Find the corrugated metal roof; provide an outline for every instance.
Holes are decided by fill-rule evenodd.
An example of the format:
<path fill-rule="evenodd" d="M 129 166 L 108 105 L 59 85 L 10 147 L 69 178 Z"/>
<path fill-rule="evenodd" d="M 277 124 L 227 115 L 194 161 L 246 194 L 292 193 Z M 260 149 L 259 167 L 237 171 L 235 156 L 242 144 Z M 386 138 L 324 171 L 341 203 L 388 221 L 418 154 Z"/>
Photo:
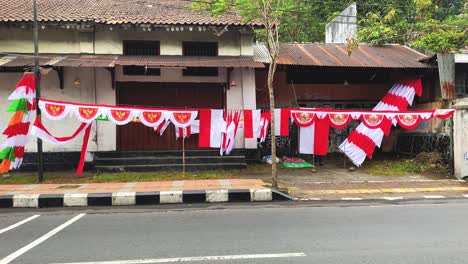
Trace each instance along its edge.
<path fill-rule="evenodd" d="M 52 55 L 42 55 L 40 59 L 40 65 L 48 67 L 114 67 L 115 65 L 130 66 L 144 66 L 167 67 L 221 67 L 244 68 L 263 68 L 265 64 L 255 61 L 253 57 L 233 56 L 216 56 L 212 57 L 204 56 L 172 56 L 168 55 L 154 56 L 139 56 L 117 55 L 64 55 L 60 56 Z M 34 65 L 34 57 L 31 55 L 19 55 L 15 56 L 8 56 L 0 57 L 0 67 L 29 67 Z"/>
<path fill-rule="evenodd" d="M 232 56 L 212 56 L 214 57 L 206 56 L 175 56 L 164 55 L 160 56 L 120 56 L 115 63 L 117 65 L 131 65 L 135 66 L 142 65 L 165 67 L 227 67 L 240 68 L 244 67 L 251 68 L 263 68 L 264 64 L 260 62 L 256 62 L 252 57 Z"/>
<path fill-rule="evenodd" d="M 389 45 L 377 46 L 361 45 L 357 48 L 353 50 L 351 56 L 348 56 L 345 44 L 280 44 L 280 53 L 277 59 L 278 64 L 283 65 L 314 66 L 337 67 L 363 67 L 386 68 L 430 68 L 433 66 L 418 61 L 426 56 L 414 50 L 402 45 Z M 254 59 L 260 62 L 269 63 L 268 49 L 262 44 L 258 44 L 254 46 Z"/>

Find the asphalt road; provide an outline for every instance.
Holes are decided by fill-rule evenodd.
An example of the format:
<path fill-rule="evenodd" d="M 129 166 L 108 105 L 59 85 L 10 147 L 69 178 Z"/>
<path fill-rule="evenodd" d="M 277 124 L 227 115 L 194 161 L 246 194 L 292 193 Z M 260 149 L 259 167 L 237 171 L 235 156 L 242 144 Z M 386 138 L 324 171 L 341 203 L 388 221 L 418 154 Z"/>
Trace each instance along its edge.
<path fill-rule="evenodd" d="M 166 263 L 180 262 L 187 263 L 357 263 L 468 263 L 468 204 L 458 202 L 439 204 L 386 205 L 345 206 L 331 205 L 316 207 L 290 205 L 284 206 L 273 205 L 255 206 L 246 205 L 204 208 L 160 209 L 154 207 L 88 210 L 47 210 L 25 211 L 10 210 L 0 211 L 0 264 L 13 263 L 79 263 L 92 262 L 97 264 Z"/>

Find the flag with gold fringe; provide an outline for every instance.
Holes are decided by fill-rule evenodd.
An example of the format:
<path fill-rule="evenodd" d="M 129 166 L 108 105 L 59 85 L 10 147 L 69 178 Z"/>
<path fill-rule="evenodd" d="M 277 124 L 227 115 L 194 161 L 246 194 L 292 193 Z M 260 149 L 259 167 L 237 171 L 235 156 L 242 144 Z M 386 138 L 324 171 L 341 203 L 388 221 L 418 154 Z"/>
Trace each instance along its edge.
<path fill-rule="evenodd" d="M 34 117 L 36 108 L 35 95 L 35 79 L 33 73 L 25 73 L 17 85 L 15 91 L 7 98 L 12 102 L 6 111 L 12 113 L 13 115 L 9 121 L 6 129 L 2 132 L 7 138 L 0 147 L 0 173 L 6 173 L 10 170 L 19 168 L 21 166 L 24 156 L 25 146 L 28 140 L 28 135 L 30 124 Z"/>

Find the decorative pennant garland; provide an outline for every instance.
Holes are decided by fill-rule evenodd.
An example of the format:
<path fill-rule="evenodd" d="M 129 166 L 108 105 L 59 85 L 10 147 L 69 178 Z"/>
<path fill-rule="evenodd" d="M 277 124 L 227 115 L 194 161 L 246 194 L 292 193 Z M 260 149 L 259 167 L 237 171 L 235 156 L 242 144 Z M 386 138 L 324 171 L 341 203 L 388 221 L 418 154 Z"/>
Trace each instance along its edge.
<path fill-rule="evenodd" d="M 369 128 L 373 129 L 380 128 L 380 127 L 383 123 L 385 121 L 386 117 L 384 114 L 377 114 L 374 113 L 370 114 L 364 114 L 361 116 L 361 120 L 363 124 Z"/>
<path fill-rule="evenodd" d="M 294 123 L 298 125 L 300 127 L 306 127 L 310 126 L 314 122 L 315 114 L 313 113 L 306 112 L 302 112 L 292 111 L 292 115 Z"/>
<path fill-rule="evenodd" d="M 351 114 L 344 113 L 333 113 L 328 115 L 330 122 L 330 124 L 333 128 L 338 129 L 344 129 L 350 122 L 352 118 L 351 119 Z"/>
<path fill-rule="evenodd" d="M 182 137 L 183 138 L 190 137 L 190 136 L 192 132 L 192 126 L 196 124 L 194 122 L 197 116 L 198 112 L 196 111 L 175 111 L 175 112 L 170 113 L 169 118 L 174 125 L 176 129 L 176 138 Z"/>
<path fill-rule="evenodd" d="M 139 113 L 138 117 L 143 124 L 149 127 L 159 127 L 160 124 L 167 120 L 167 115 L 165 111 L 143 111 Z"/>
<path fill-rule="evenodd" d="M 36 108 L 35 103 L 35 79 L 33 75 L 28 73 L 25 73 L 17 85 L 15 91 L 7 98 L 12 102 L 6 112 L 12 112 L 13 114 L 3 134 L 7 136 L 6 140 L 2 145 L 2 149 L 0 152 L 0 173 L 6 173 L 10 170 L 19 168 L 22 163 L 24 155 L 25 147 L 28 141 L 28 134 L 30 123 L 35 113 Z"/>

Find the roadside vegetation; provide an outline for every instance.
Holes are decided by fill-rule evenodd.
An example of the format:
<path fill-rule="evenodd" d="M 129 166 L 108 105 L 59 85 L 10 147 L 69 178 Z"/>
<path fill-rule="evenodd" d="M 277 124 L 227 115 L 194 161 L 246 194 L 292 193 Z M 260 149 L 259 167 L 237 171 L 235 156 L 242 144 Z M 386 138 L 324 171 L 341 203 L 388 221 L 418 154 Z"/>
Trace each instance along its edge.
<path fill-rule="evenodd" d="M 440 153 L 419 153 L 414 159 L 405 159 L 383 160 L 378 160 L 365 163 L 362 170 L 368 174 L 375 175 L 402 176 L 416 174 L 421 174 L 431 176 L 431 175 L 438 176 L 450 176 L 450 171 L 449 166 L 443 158 Z"/>

